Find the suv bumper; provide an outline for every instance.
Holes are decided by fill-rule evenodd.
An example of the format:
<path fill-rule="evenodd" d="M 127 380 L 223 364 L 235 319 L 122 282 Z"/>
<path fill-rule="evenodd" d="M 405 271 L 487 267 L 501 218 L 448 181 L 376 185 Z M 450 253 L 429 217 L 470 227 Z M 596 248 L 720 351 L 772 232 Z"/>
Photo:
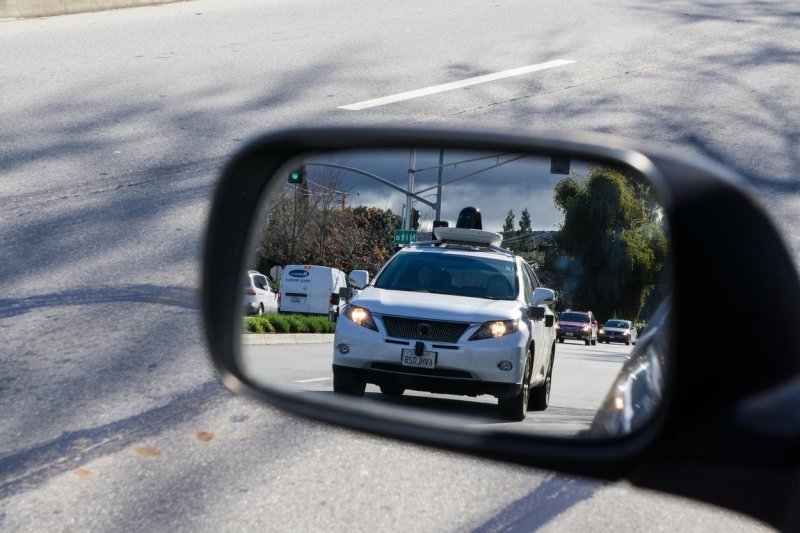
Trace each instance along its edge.
<path fill-rule="evenodd" d="M 466 376 L 450 375 L 456 373 L 451 371 L 431 370 L 407 367 L 399 365 L 382 363 L 374 363 L 372 368 L 358 368 L 336 365 L 332 365 L 334 378 L 348 380 L 357 379 L 369 384 L 399 387 L 407 389 L 442 394 L 462 395 L 467 396 L 491 395 L 500 398 L 507 398 L 518 394 L 522 384 L 492 382 L 476 380 Z"/>

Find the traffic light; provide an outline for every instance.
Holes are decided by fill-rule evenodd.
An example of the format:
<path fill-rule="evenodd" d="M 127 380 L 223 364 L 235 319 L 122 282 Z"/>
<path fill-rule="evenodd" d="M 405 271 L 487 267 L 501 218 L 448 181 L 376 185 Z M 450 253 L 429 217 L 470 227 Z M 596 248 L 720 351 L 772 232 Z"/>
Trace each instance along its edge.
<path fill-rule="evenodd" d="M 305 166 L 302 166 L 289 172 L 288 177 L 288 183 L 297 185 L 301 185 L 305 182 L 306 172 Z"/>
<path fill-rule="evenodd" d="M 412 209 L 412 217 L 411 228 L 415 230 L 419 230 L 419 221 L 420 213 L 417 209 L 413 208 Z"/>
<path fill-rule="evenodd" d="M 555 157 L 555 156 L 551 158 L 551 174 L 570 175 L 570 159 L 567 157 Z"/>

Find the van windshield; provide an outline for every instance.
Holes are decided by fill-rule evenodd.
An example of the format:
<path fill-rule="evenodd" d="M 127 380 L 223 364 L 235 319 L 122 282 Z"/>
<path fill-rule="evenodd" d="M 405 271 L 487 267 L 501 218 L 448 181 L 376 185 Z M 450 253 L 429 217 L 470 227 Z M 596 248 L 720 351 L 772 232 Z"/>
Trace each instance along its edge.
<path fill-rule="evenodd" d="M 516 299 L 518 288 L 515 264 L 514 260 L 492 259 L 492 258 L 440 253 L 402 253 L 395 256 L 384 269 L 376 280 L 374 287 L 393 290 L 427 292 L 471 297 L 506 300 Z"/>

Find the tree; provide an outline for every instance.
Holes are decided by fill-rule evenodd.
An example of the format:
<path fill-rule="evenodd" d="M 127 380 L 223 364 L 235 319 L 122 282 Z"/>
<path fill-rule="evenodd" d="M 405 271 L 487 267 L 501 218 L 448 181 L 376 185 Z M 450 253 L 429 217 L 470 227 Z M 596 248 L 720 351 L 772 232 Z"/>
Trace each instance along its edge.
<path fill-rule="evenodd" d="M 592 168 L 582 185 L 573 176 L 561 181 L 555 188 L 554 203 L 564 214 L 564 220 L 557 239 L 558 248 L 568 256 L 565 261 L 561 261 L 562 269 L 567 275 L 566 288 L 574 306 L 592 310 L 598 316 L 608 318 L 619 316 L 634 320 L 638 318 L 646 296 L 659 281 L 666 252 L 666 240 L 661 223 L 660 209 L 653 201 L 653 192 L 634 176 L 626 175 L 614 168 Z"/>
<path fill-rule="evenodd" d="M 505 241 L 511 239 L 515 236 L 514 223 L 515 215 L 512 210 L 509 210 L 507 214 L 502 228 L 502 232 L 504 239 L 503 246 L 508 248 L 511 245 L 506 245 Z"/>
<path fill-rule="evenodd" d="M 529 235 L 532 231 L 531 222 L 531 218 L 528 209 L 524 208 L 521 214 L 519 222 L 519 234 L 524 236 L 525 235 Z"/>
<path fill-rule="evenodd" d="M 266 273 L 274 265 L 284 266 L 288 264 L 319 264 L 335 267 L 347 272 L 354 269 L 365 269 L 374 274 L 394 252 L 394 230 L 400 227 L 403 219 L 392 211 L 366 207 L 346 207 L 343 197 L 344 191 L 338 190 L 338 182 L 334 176 L 324 181 L 318 177 L 302 192 L 294 190 L 294 186 L 288 185 L 275 196 L 262 227 L 260 243 L 256 252 L 256 269 Z"/>
<path fill-rule="evenodd" d="M 519 220 L 519 229 L 517 235 L 517 243 L 514 249 L 519 252 L 527 252 L 531 250 L 532 246 L 531 238 L 532 228 L 531 218 L 528 209 L 524 207 Z"/>

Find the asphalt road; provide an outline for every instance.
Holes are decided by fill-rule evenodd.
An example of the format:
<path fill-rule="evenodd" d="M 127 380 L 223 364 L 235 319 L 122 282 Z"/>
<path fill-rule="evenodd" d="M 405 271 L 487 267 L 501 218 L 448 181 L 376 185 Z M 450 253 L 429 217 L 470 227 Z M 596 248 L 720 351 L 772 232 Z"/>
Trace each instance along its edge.
<path fill-rule="evenodd" d="M 795 174 L 800 162 L 800 31 L 796 2 L 618 2 L 502 0 L 461 4 L 379 0 L 367 2 L 202 0 L 153 7 L 0 23 L 0 78 L 3 124 L 0 130 L 0 406 L 0 530 L 128 530 L 480 531 L 519 530 L 598 531 L 755 531 L 760 525 L 729 512 L 636 489 L 625 483 L 604 484 L 411 446 L 312 423 L 231 395 L 217 384 L 207 360 L 197 308 L 198 258 L 214 181 L 226 157 L 255 133 L 291 125 L 378 124 L 508 128 L 517 132 L 545 129 L 582 129 L 636 137 L 712 157 L 736 169 L 769 209 L 796 257 L 800 257 L 800 185 Z M 358 109 L 346 106 L 557 60 L 573 63 Z"/>
<path fill-rule="evenodd" d="M 418 391 L 407 391 L 401 398 L 393 398 L 382 394 L 377 386 L 367 385 L 364 401 L 374 401 L 420 412 L 446 417 L 450 421 L 474 428 L 497 429 L 552 436 L 571 436 L 588 429 L 632 347 L 619 344 L 601 344 L 586 347 L 583 342 L 568 341 L 557 344 L 550 403 L 547 410 L 540 412 L 530 411 L 523 422 L 505 422 L 498 414 L 497 401 L 493 396 L 483 395 L 475 397 L 435 394 Z M 333 350 L 333 343 L 316 344 L 280 345 L 250 344 L 244 342 L 242 354 L 242 367 L 245 374 L 256 382 L 268 385 L 277 384 L 294 387 L 301 393 L 309 393 L 326 399 L 334 394 L 331 365 Z"/>

